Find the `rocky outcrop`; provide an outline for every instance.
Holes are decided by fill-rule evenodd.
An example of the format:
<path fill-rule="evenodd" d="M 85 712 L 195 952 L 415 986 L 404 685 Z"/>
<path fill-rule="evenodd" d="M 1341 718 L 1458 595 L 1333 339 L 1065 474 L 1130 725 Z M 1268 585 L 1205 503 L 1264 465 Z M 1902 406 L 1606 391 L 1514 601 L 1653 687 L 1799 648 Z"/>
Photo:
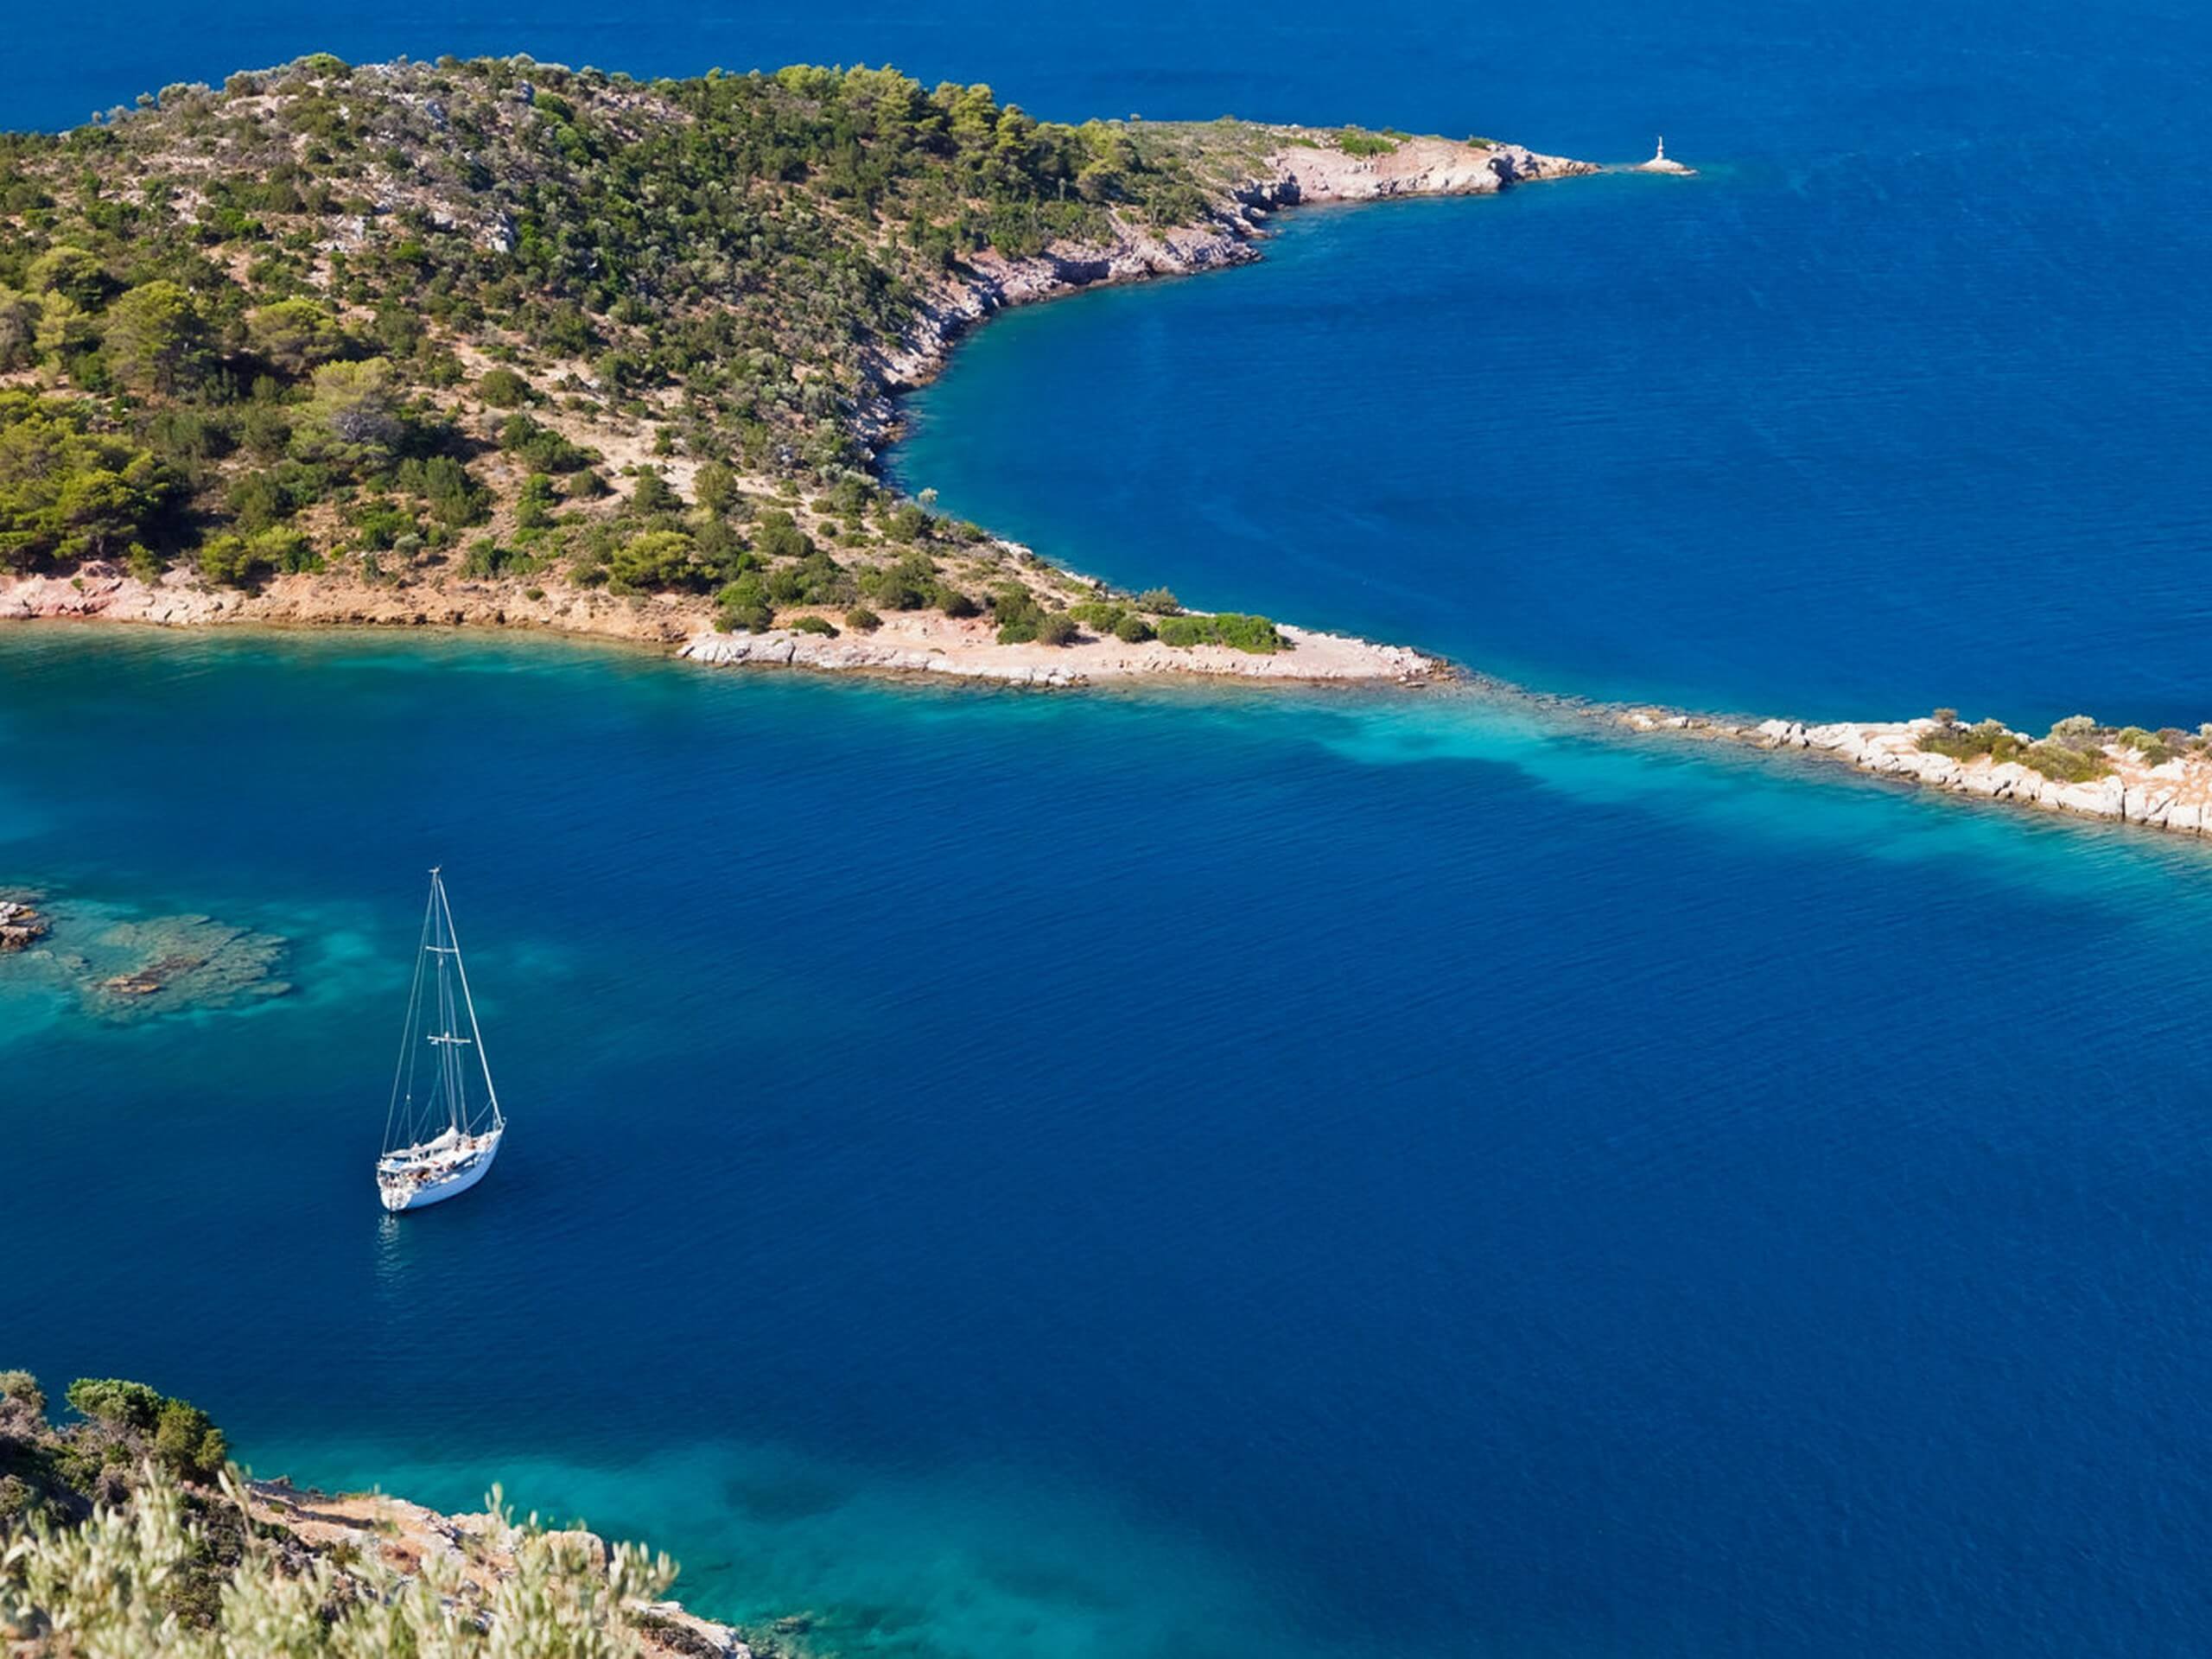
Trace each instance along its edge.
<path fill-rule="evenodd" d="M 2052 779 L 2018 761 L 1998 761 L 1985 754 L 1961 759 L 1921 748 L 1921 740 L 1936 726 L 1929 718 L 1904 722 L 1813 725 L 1770 719 L 1753 729 L 1764 745 L 1819 751 L 1877 775 L 1905 778 L 1942 790 L 2194 834 L 2212 830 L 2212 763 L 2186 753 L 2155 764 L 2129 746 L 2107 742 L 2101 749 L 2113 771 L 2104 777 L 2076 782 Z"/>
<path fill-rule="evenodd" d="M 27 898 L 0 898 L 0 954 L 22 951 L 45 937 L 50 930 L 50 924 Z"/>
<path fill-rule="evenodd" d="M 2155 762 L 2127 744 L 2108 741 L 2099 747 L 2111 770 L 2106 776 L 2079 781 L 2055 779 L 2017 760 L 1999 761 L 1986 753 L 1961 758 L 1921 747 L 1922 740 L 1938 725 L 1928 717 L 1906 721 L 1808 723 L 1777 718 L 1752 722 L 1639 707 L 1614 712 L 1615 719 L 1634 730 L 1734 742 L 1767 749 L 1797 751 L 1849 766 L 1859 771 L 1966 796 L 2193 835 L 2212 834 L 2212 757 L 2188 753 Z"/>
<path fill-rule="evenodd" d="M 1402 139 L 1389 154 L 1356 156 L 1320 141 L 1285 147 L 1269 156 L 1269 175 L 1247 186 L 1240 194 L 1249 203 L 1268 208 L 1306 203 L 1369 201 L 1398 197 L 1497 194 L 1513 185 L 1584 175 L 1602 170 L 1595 164 L 1536 153 L 1519 145 L 1463 143 L 1435 137 Z"/>
<path fill-rule="evenodd" d="M 295 1487 L 284 1480 L 256 1481 L 245 1484 L 247 1505 L 257 1522 L 284 1529 L 313 1553 L 356 1555 L 372 1551 L 391 1568 L 407 1578 L 420 1573 L 431 1560 L 448 1561 L 472 1579 L 501 1580 L 513 1573 L 519 1529 L 499 1514 L 447 1515 L 402 1500 L 378 1495 L 333 1496 Z M 644 1659 L 753 1659 L 755 1649 L 737 1629 L 690 1613 L 676 1602 L 625 1607 L 627 1623 L 636 1630 Z M 588 1556 L 603 1567 L 607 1547 L 595 1534 L 578 1533 Z"/>

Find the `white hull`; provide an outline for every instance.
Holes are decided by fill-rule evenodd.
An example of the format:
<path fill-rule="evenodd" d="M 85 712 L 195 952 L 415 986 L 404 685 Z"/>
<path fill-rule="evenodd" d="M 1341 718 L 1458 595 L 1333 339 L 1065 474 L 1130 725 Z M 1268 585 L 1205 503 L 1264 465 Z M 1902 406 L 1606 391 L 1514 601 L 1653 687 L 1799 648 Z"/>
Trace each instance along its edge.
<path fill-rule="evenodd" d="M 504 1133 L 503 1126 L 477 1138 L 474 1153 L 456 1164 L 448 1157 L 427 1167 L 395 1167 L 393 1160 L 380 1160 L 378 1170 L 378 1191 L 385 1210 L 395 1214 L 438 1203 L 467 1191 L 483 1179 L 495 1158 Z"/>

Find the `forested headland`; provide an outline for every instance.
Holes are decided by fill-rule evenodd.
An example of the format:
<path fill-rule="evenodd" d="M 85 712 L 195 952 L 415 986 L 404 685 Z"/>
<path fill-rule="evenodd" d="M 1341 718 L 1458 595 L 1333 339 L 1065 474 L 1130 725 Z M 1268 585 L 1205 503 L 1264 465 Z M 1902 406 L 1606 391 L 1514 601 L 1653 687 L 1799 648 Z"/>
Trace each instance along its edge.
<path fill-rule="evenodd" d="M 890 610 L 988 618 L 1003 640 L 1068 641 L 1082 632 L 1269 652 L 1283 642 L 1264 619 L 1181 617 L 1171 594 L 1109 594 L 884 486 L 874 467 L 888 403 L 917 350 L 941 349 L 949 293 L 1057 250 L 1127 247 L 1185 230 L 1234 243 L 1249 234 L 1237 192 L 1284 145 L 1369 156 L 1391 137 L 1249 125 L 1039 122 L 981 86 L 925 86 L 893 70 L 809 68 L 649 82 L 508 59 L 350 66 L 324 54 L 210 86 L 174 86 L 66 134 L 0 137 L 0 575 L 111 571 L 206 591 L 323 574 L 366 587 L 490 582 L 543 601 L 548 590 L 690 597 L 727 629 L 870 630 Z"/>

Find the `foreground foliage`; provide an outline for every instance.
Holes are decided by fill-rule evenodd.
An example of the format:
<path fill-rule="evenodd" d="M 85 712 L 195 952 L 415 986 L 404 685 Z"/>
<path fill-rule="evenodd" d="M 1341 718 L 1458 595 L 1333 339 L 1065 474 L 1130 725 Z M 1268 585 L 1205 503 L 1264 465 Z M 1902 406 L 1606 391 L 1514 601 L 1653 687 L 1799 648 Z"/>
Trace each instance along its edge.
<path fill-rule="evenodd" d="M 43 1395 L 23 1372 L 0 1373 L 0 1448 L 18 1503 L 0 1515 L 0 1632 L 23 1659 L 362 1659 L 397 1654 L 426 1659 L 612 1659 L 640 1652 L 639 1631 L 667 1624 L 651 1607 L 675 1578 L 673 1565 L 626 1543 L 605 1551 L 588 1534 L 549 1531 L 532 1519 L 503 1531 L 497 1563 L 432 1554 L 403 1574 L 375 1548 L 313 1553 L 284 1529 L 253 1520 L 236 1472 L 221 1463 L 221 1436 L 193 1409 L 135 1382 L 83 1380 L 68 1390 L 72 1407 L 95 1414 L 60 1434 L 45 1423 Z M 98 1453 L 84 1485 L 86 1453 Z"/>

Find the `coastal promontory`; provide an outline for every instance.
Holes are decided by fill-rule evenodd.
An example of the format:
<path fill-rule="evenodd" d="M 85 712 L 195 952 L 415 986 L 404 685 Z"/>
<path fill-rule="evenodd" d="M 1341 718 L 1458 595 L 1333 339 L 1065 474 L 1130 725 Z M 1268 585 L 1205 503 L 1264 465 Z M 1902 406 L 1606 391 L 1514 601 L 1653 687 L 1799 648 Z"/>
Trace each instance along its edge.
<path fill-rule="evenodd" d="M 932 376 L 963 330 L 1001 308 L 1098 284 L 1246 262 L 1270 213 L 1297 203 L 1482 193 L 1596 169 L 1507 143 L 1251 122 L 1039 121 L 982 86 L 924 85 L 889 69 L 794 69 L 648 82 L 512 59 L 351 65 L 322 54 L 210 86 L 174 86 L 70 133 L 0 139 L 0 616 L 156 622 L 531 626 L 644 640 L 708 661 L 955 671 L 1046 683 L 1182 671 L 1310 679 L 1421 677 L 1435 665 L 1408 652 L 1301 632 L 1257 616 L 1191 612 L 1164 590 L 1120 594 L 884 486 L 877 454 L 898 430 L 897 395 Z"/>

